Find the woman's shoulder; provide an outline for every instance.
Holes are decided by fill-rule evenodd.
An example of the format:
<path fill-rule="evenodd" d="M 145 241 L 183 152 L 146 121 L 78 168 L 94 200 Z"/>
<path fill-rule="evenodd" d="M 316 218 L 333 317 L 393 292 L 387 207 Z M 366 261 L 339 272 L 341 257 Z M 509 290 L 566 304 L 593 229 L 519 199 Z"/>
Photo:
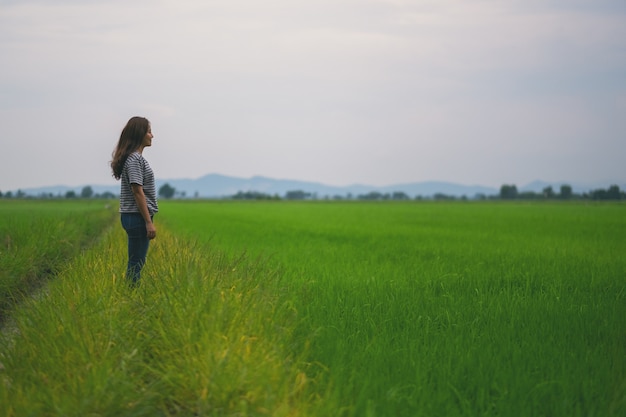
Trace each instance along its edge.
<path fill-rule="evenodd" d="M 137 152 L 132 152 L 134 153 L 129 154 L 124 164 L 124 169 L 143 169 L 146 163 L 145 159 L 143 158 L 141 154 Z"/>
<path fill-rule="evenodd" d="M 133 153 L 129 154 L 127 158 L 127 162 L 134 163 L 141 162 L 145 161 L 142 155 L 138 152 L 131 152 Z"/>

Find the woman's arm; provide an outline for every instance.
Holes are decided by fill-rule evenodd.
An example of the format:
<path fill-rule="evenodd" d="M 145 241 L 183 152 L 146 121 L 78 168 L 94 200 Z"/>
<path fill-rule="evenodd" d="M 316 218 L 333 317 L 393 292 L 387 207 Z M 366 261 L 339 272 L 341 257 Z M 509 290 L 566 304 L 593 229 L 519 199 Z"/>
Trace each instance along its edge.
<path fill-rule="evenodd" d="M 142 186 L 138 184 L 132 183 L 131 186 L 134 197 L 140 212 L 145 221 L 147 232 L 147 237 L 150 239 L 154 239 L 156 236 L 156 229 L 151 219 L 147 204 L 145 195 Z"/>

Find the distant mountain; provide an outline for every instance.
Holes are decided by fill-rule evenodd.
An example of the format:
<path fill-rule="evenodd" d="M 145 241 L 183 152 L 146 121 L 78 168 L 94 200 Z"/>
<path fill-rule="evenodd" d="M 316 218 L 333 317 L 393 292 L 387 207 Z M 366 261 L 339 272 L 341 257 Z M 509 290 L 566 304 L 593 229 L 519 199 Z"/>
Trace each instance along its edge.
<path fill-rule="evenodd" d="M 473 198 L 479 195 L 491 196 L 499 194 L 499 188 L 476 185 L 464 185 L 455 183 L 430 181 L 426 182 L 405 183 L 386 186 L 373 186 L 361 184 L 357 184 L 346 186 L 332 186 L 321 183 L 282 179 L 275 179 L 259 176 L 244 178 L 226 176 L 214 173 L 195 179 L 157 179 L 157 188 L 166 183 L 175 188 L 180 197 L 184 193 L 185 198 L 219 198 L 228 197 L 240 192 L 252 191 L 272 195 L 284 196 L 288 191 L 302 191 L 313 194 L 319 199 L 337 196 L 345 197 L 351 195 L 354 199 L 358 196 L 372 192 L 386 193 L 403 192 L 412 198 L 419 196 L 427 198 L 432 197 L 436 194 L 443 194 L 448 196 Z M 584 193 L 595 189 L 606 188 L 613 184 L 618 185 L 622 190 L 626 189 L 626 183 L 606 181 L 602 183 L 586 184 L 580 184 L 565 182 L 552 183 L 540 181 L 536 181 L 517 188 L 520 192 L 529 191 L 540 193 L 547 187 L 551 186 L 557 194 L 562 184 L 567 184 L 572 186 L 574 193 Z M 79 196 L 85 185 L 76 187 L 59 186 L 24 189 L 20 191 L 30 196 L 50 195 L 57 196 L 63 196 L 69 191 L 74 191 Z M 95 194 L 111 193 L 115 195 L 119 195 L 119 184 L 114 185 L 91 185 Z"/>
<path fill-rule="evenodd" d="M 490 196 L 499 194 L 499 188 L 476 185 L 465 185 L 456 183 L 432 181 L 396 184 L 387 186 L 376 186 L 360 184 L 356 184 L 345 186 L 332 186 L 321 183 L 282 179 L 276 179 L 260 176 L 248 178 L 231 177 L 213 173 L 196 179 L 183 179 L 157 180 L 157 186 L 168 183 L 179 192 L 184 192 L 187 197 L 202 197 L 217 198 L 231 196 L 239 192 L 255 191 L 271 195 L 283 196 L 289 191 L 301 190 L 315 195 L 319 198 L 350 195 L 354 197 L 372 192 L 388 193 L 403 192 L 413 198 L 417 196 L 431 197 L 437 194 L 443 194 L 448 196 L 473 198 L 477 195 L 483 195 Z M 531 191 L 541 193 L 547 186 L 552 186 L 555 192 L 559 192 L 561 185 L 566 184 L 570 185 L 575 193 L 582 193 L 601 188 L 607 188 L 613 184 L 618 184 L 621 189 L 626 189 L 626 183 L 608 182 L 589 184 L 577 184 L 569 182 L 550 183 L 541 181 L 535 181 L 519 188 L 520 191 Z"/>
<path fill-rule="evenodd" d="M 388 193 L 403 192 L 411 197 L 420 196 L 428 197 L 438 193 L 449 195 L 473 197 L 477 194 L 489 195 L 498 193 L 500 191 L 493 188 L 480 186 L 471 186 L 442 182 L 427 182 L 400 184 L 383 187 L 358 184 L 346 186 L 331 186 L 320 183 L 291 180 L 275 179 L 259 176 L 246 179 L 215 174 L 210 174 L 194 180 L 185 179 L 181 180 L 167 180 L 157 181 L 161 183 L 167 183 L 179 191 L 184 191 L 187 197 L 218 197 L 231 196 L 239 192 L 254 191 L 271 195 L 283 196 L 289 191 L 295 191 L 299 190 L 313 194 L 320 198 L 339 196 L 344 197 L 350 194 L 354 197 L 372 192 Z"/>

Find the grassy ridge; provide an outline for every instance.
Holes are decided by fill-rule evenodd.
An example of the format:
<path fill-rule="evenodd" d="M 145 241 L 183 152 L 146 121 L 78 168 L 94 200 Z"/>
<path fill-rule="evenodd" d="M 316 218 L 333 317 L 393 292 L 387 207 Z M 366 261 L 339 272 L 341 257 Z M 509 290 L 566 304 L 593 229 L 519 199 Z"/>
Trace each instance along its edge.
<path fill-rule="evenodd" d="M 54 200 L 50 201 L 8 200 L 0 200 L 0 317 L 9 305 L 22 295 L 27 293 L 35 286 L 39 285 L 44 278 L 54 272 L 66 261 L 86 244 L 99 235 L 104 227 L 114 219 L 114 209 L 105 207 L 107 202 L 98 200 L 88 201 Z"/>
<path fill-rule="evenodd" d="M 626 411 L 626 266 L 625 205 L 543 204 L 297 204 L 263 203 L 248 204 L 171 202 L 164 205 L 164 221 L 182 233 L 204 239 L 233 253 L 245 250 L 252 256 L 268 256 L 272 265 L 283 270 L 282 285 L 294 300 L 301 315 L 295 345 L 311 338 L 308 361 L 322 364 L 325 372 L 313 373 L 320 395 L 338 406 L 333 415 L 519 415 L 548 416 L 623 415 Z"/>
<path fill-rule="evenodd" d="M 290 340 L 295 314 L 292 305 L 266 289 L 275 287 L 275 276 L 260 264 L 241 258 L 230 258 L 217 251 L 176 239 L 160 226 L 158 239 L 152 244 L 141 288 L 130 290 L 122 280 L 125 263 L 125 234 L 117 226 L 95 247 L 70 263 L 48 287 L 45 297 L 27 301 L 14 313 L 15 331 L 5 334 L 0 345 L 0 416 L 79 416 L 162 416 L 181 415 L 233 416 L 256 415 L 289 416 L 307 415 L 314 403 L 305 371 L 307 367 L 286 343 Z"/>

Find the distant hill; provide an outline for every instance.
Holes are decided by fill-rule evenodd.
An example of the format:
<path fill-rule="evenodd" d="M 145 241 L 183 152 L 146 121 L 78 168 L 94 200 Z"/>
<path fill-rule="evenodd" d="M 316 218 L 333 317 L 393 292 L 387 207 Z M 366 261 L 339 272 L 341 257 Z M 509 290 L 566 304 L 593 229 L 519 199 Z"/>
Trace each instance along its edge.
<path fill-rule="evenodd" d="M 320 183 L 280 179 L 275 179 L 259 176 L 246 179 L 215 174 L 210 174 L 194 180 L 175 180 L 159 181 L 163 183 L 167 182 L 178 191 L 184 191 L 187 197 L 218 197 L 231 196 L 239 192 L 255 191 L 271 195 L 283 196 L 289 191 L 301 190 L 313 194 L 320 198 L 339 196 L 345 197 L 349 194 L 354 197 L 374 191 L 382 193 L 404 192 L 411 197 L 419 195 L 424 196 L 431 196 L 437 193 L 459 196 L 464 195 L 471 197 L 478 193 L 489 194 L 497 193 L 499 191 L 492 188 L 479 186 L 466 186 L 457 184 L 441 182 L 427 182 L 400 184 L 381 187 L 359 184 L 344 186 L 332 186 Z"/>
<path fill-rule="evenodd" d="M 432 181 L 396 184 L 387 186 L 375 186 L 360 184 L 344 186 L 332 186 L 321 183 L 282 179 L 276 179 L 260 176 L 245 178 L 234 177 L 217 174 L 209 174 L 196 179 L 157 179 L 157 188 L 166 183 L 175 188 L 180 197 L 183 193 L 186 198 L 221 198 L 231 196 L 239 192 L 253 191 L 283 197 L 287 192 L 300 190 L 315 195 L 318 199 L 337 196 L 345 197 L 351 195 L 354 199 L 358 196 L 372 192 L 386 193 L 403 192 L 412 198 L 419 196 L 427 198 L 432 197 L 436 194 L 443 194 L 448 196 L 473 198 L 479 195 L 491 196 L 499 194 L 499 188 L 488 187 L 479 185 L 464 185 L 456 183 Z M 578 194 L 601 188 L 607 188 L 614 183 L 622 189 L 626 189 L 626 182 L 607 182 L 591 184 L 578 184 L 566 182 L 551 183 L 540 181 L 535 181 L 526 185 L 517 185 L 519 192 L 530 191 L 539 193 L 548 186 L 553 187 L 554 192 L 559 192 L 561 185 L 566 184 L 572 186 L 574 192 Z M 78 196 L 85 185 L 76 187 L 58 186 L 25 189 L 20 191 L 30 196 L 50 195 L 57 196 L 63 196 L 69 191 L 74 191 Z M 95 194 L 111 193 L 115 195 L 119 195 L 119 184 L 115 185 L 91 185 Z"/>

